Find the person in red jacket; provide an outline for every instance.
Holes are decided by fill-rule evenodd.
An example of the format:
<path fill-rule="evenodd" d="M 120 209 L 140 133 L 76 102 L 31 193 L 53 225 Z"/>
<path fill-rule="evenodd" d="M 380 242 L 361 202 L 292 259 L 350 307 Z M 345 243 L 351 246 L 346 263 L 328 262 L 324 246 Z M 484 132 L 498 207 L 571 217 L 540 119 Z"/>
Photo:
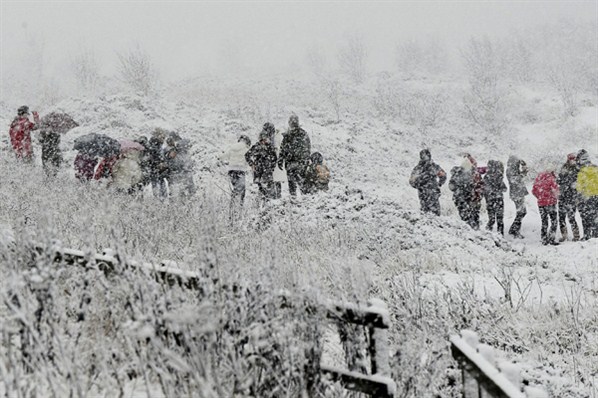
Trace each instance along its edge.
<path fill-rule="evenodd" d="M 541 230 L 541 240 L 543 245 L 551 244 L 558 245 L 556 240 L 557 220 L 557 210 L 556 206 L 558 202 L 559 192 L 559 187 L 557 183 L 557 179 L 554 171 L 546 171 L 539 174 L 536 178 L 533 185 L 532 193 L 537 199 L 542 223 Z M 547 234 L 549 218 L 550 220 L 550 232 Z"/>
<path fill-rule="evenodd" d="M 20 106 L 17 111 L 17 116 L 10 125 L 9 133 L 12 147 L 15 152 L 17 159 L 22 159 L 28 162 L 31 162 L 33 158 L 33 151 L 31 141 L 31 131 L 37 129 L 39 124 L 39 117 L 38 113 L 34 111 L 33 114 L 34 122 L 31 122 L 28 117 L 29 115 L 29 110 L 28 106 Z"/>

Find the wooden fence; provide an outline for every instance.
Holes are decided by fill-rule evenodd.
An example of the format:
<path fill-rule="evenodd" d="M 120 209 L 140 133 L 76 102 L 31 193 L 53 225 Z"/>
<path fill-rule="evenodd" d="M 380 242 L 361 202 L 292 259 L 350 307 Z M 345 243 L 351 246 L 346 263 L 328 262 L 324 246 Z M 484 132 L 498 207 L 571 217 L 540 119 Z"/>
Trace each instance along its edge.
<path fill-rule="evenodd" d="M 348 303 L 329 302 L 306 308 L 307 312 L 311 314 L 324 312 L 326 317 L 332 321 L 363 326 L 368 334 L 368 345 L 367 350 L 370 357 L 370 374 L 318 364 L 321 375 L 324 379 L 340 382 L 344 388 L 382 398 L 390 398 L 394 397 L 396 387 L 390 376 L 388 341 L 387 331 L 390 327 L 390 319 L 385 304 L 380 301 L 373 301 L 369 307 L 362 307 Z M 135 269 L 153 277 L 157 280 L 170 286 L 177 285 L 186 289 L 203 291 L 202 282 L 206 280 L 198 274 L 173 267 L 164 262 L 157 264 L 123 261 L 117 256 L 105 253 L 87 255 L 82 251 L 57 247 L 45 247 L 41 245 L 35 245 L 34 250 L 39 257 L 45 256 L 53 262 L 84 267 L 94 266 L 108 275 L 114 272 L 119 268 Z M 292 306 L 293 298 L 282 294 L 282 306 Z"/>
<path fill-rule="evenodd" d="M 521 370 L 518 365 L 505 361 L 497 363 L 493 348 L 485 344 L 480 344 L 477 334 L 468 330 L 462 330 L 460 336 L 450 336 L 452 356 L 458 361 L 462 375 L 462 397 L 467 398 L 549 398 L 542 388 L 522 385 Z"/>

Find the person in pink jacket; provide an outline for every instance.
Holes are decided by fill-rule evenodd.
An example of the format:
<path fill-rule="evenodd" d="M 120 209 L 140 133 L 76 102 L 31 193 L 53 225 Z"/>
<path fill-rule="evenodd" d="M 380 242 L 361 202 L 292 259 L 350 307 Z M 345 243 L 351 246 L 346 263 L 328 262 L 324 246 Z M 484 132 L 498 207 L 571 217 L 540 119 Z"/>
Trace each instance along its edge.
<path fill-rule="evenodd" d="M 557 179 L 554 171 L 546 171 L 539 174 L 536 178 L 533 185 L 532 193 L 537 199 L 542 224 L 541 229 L 541 240 L 543 245 L 551 244 L 552 245 L 559 245 L 556 240 L 557 220 L 557 206 L 559 194 L 559 187 L 557 183 Z M 550 218 L 550 232 L 547 234 L 549 220 Z"/>
<path fill-rule="evenodd" d="M 37 129 L 39 124 L 39 116 L 37 112 L 33 112 L 34 123 L 28 119 L 29 113 L 29 106 L 20 106 L 17 111 L 17 116 L 10 125 L 9 133 L 11 144 L 16 155 L 17 159 L 21 159 L 30 162 L 33 160 L 33 152 L 31 140 L 31 131 Z"/>

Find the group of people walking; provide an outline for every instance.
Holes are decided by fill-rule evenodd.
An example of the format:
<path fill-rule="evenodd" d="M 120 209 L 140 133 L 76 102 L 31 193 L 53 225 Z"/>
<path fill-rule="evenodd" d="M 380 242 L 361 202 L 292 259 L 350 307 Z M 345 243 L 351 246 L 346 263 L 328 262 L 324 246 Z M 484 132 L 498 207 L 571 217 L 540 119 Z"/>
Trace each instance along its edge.
<path fill-rule="evenodd" d="M 141 192 L 147 184 L 151 184 L 155 196 L 164 198 L 168 196 L 173 185 L 179 185 L 181 196 L 192 196 L 195 192 L 193 177 L 194 162 L 189 153 L 192 143 L 175 132 L 169 132 L 159 128 L 153 131 L 150 138 L 141 136 L 134 140 L 117 140 L 101 134 L 89 134 L 75 140 L 75 148 L 78 152 L 74 161 L 75 176 L 79 181 L 104 180 L 118 191 L 133 194 Z M 10 126 L 9 134 L 11 145 L 17 160 L 29 163 L 33 161 L 33 147 L 31 133 L 36 130 L 40 130 L 39 138 L 42 149 L 42 163 L 47 175 L 55 176 L 62 162 L 60 147 L 61 134 L 78 125 L 65 114 L 47 114 L 42 121 L 37 112 L 33 112 L 33 121 L 29 120 L 30 111 L 26 105 L 17 109 L 17 115 Z"/>
<path fill-rule="evenodd" d="M 540 173 L 535 179 L 531 193 L 536 197 L 542 222 L 541 229 L 541 240 L 544 245 L 559 243 L 556 238 L 557 225 L 560 226 L 561 243 L 569 238 L 567 220 L 570 224 L 573 240 L 598 238 L 598 166 L 591 163 L 587 151 L 583 150 L 569 154 L 566 161 L 557 174 L 554 170 L 548 170 Z M 453 192 L 453 201 L 462 220 L 475 229 L 479 229 L 481 202 L 485 198 L 488 217 L 487 230 L 493 230 L 495 224 L 499 233 L 504 235 L 504 193 L 508 190 L 504 180 L 505 171 L 502 161 L 490 160 L 486 167 L 479 167 L 475 159 L 469 154 L 464 154 L 461 164 L 452 168 L 448 187 Z M 443 169 L 433 161 L 429 150 L 425 149 L 420 152 L 420 161 L 410 175 L 410 185 L 418 190 L 419 197 L 422 211 L 440 215 L 440 187 L 447 181 L 448 177 Z M 507 162 L 506 175 L 509 186 L 509 196 L 516 206 L 516 215 L 508 232 L 514 238 L 523 238 L 521 231 L 522 221 L 526 214 L 525 198 L 529 193 L 524 182 L 528 171 L 526 162 L 515 156 L 510 156 Z M 575 218 L 578 210 L 582 219 L 583 238 Z"/>
<path fill-rule="evenodd" d="M 230 146 L 220 158 L 228 164 L 228 172 L 232 186 L 231 203 L 242 205 L 244 201 L 246 189 L 245 177 L 249 167 L 253 172 L 253 181 L 257 185 L 262 200 L 277 199 L 281 197 L 282 189 L 282 182 L 286 179 L 288 183 L 289 193 L 292 197 L 296 196 L 298 188 L 303 195 L 328 190 L 330 176 L 330 172 L 324 161 L 322 154 L 318 152 L 311 153 L 311 144 L 309 136 L 305 130 L 300 127 L 297 115 L 292 115 L 289 119 L 287 132 L 281 134 L 272 123 L 267 122 L 263 126 L 256 143 L 252 145 L 249 137 L 245 135 L 239 136 L 237 142 Z"/>

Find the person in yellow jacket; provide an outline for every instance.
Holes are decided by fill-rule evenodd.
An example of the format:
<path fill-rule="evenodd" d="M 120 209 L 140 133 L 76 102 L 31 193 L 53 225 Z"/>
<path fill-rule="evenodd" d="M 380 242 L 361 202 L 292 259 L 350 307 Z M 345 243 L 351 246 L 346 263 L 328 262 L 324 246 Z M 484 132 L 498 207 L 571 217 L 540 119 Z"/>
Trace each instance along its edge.
<path fill-rule="evenodd" d="M 580 204 L 579 208 L 582 221 L 584 235 L 583 240 L 585 240 L 598 237 L 598 167 L 590 162 L 587 152 L 581 149 L 577 156 L 577 162 L 580 168 L 577 178 L 576 185 L 576 189 L 580 196 Z"/>

